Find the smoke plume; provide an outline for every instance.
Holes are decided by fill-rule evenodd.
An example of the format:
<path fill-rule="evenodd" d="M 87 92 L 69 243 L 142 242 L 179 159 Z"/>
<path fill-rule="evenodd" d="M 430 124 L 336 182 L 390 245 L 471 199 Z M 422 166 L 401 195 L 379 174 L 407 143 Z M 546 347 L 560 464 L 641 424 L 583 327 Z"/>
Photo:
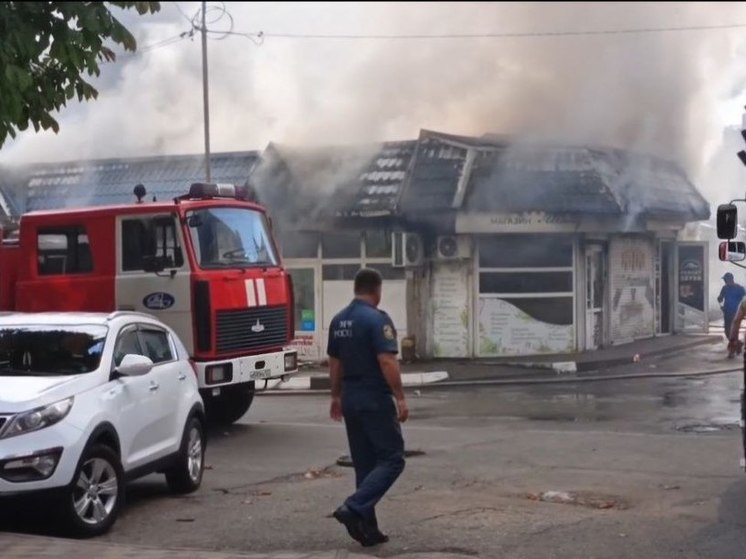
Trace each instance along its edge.
<path fill-rule="evenodd" d="M 261 47 L 238 35 L 209 42 L 212 146 L 214 151 L 261 149 L 270 141 L 299 146 L 339 144 L 415 138 L 420 127 L 460 134 L 504 133 L 562 142 L 599 144 L 648 152 L 680 161 L 697 183 L 706 162 L 720 142 L 722 130 L 717 108 L 723 101 L 741 95 L 745 80 L 742 31 L 736 30 L 509 38 L 403 40 L 306 40 L 267 38 Z M 746 7 L 742 3 L 610 3 L 268 4 L 228 4 L 237 31 L 358 34 L 546 33 L 591 30 L 672 27 L 746 22 Z M 200 46 L 197 38 L 151 50 L 105 67 L 98 101 L 69 107 L 60 114 L 60 135 L 26 133 L 2 150 L 1 163 L 29 161 L 192 152 L 202 150 L 202 100 Z M 141 45 L 153 44 L 189 28 L 187 20 L 168 2 L 158 17 L 131 19 Z M 190 16 L 197 6 L 191 2 L 179 4 Z M 225 20 L 214 27 L 225 29 Z"/>

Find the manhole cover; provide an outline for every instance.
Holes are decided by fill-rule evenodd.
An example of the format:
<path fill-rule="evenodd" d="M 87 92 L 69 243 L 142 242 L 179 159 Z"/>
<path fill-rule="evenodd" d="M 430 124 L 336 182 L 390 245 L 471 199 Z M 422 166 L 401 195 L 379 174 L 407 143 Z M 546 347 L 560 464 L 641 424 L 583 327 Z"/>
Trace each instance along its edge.
<path fill-rule="evenodd" d="M 351 459 L 348 455 L 344 455 L 337 459 L 337 465 L 341 467 L 345 467 L 352 468 L 353 464 Z M 405 450 L 404 454 L 406 458 L 422 456 L 426 454 L 423 450 Z"/>

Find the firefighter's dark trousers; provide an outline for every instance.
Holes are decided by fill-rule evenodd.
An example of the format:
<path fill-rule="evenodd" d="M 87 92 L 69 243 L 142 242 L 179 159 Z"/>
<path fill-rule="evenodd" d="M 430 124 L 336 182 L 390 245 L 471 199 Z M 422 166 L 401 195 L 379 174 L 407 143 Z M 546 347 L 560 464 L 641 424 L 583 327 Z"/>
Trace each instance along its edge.
<path fill-rule="evenodd" d="M 376 526 L 377 522 L 375 508 L 377 504 L 401 474 L 405 466 L 404 453 L 404 443 L 395 405 L 390 395 L 358 389 L 349 390 L 345 389 L 342 397 L 343 412 L 352 461 L 354 466 L 356 478 L 356 492 L 345 501 L 348 508 Z"/>

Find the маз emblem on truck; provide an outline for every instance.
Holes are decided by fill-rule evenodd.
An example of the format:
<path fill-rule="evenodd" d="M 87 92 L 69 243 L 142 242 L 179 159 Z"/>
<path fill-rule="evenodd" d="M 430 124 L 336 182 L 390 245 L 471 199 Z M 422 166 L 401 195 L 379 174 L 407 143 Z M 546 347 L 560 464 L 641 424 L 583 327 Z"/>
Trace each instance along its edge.
<path fill-rule="evenodd" d="M 143 301 L 143 305 L 148 309 L 153 310 L 164 310 L 170 308 L 174 305 L 175 301 L 174 297 L 167 293 L 159 292 L 157 293 L 153 293 L 146 296 Z"/>

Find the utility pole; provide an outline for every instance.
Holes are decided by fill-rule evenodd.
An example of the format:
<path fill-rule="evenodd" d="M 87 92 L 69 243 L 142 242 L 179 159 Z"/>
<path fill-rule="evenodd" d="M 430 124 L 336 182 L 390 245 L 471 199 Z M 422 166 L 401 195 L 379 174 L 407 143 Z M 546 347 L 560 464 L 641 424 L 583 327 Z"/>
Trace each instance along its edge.
<path fill-rule="evenodd" d="M 206 16 L 206 0 L 202 0 L 201 32 L 202 50 L 203 95 L 204 129 L 205 153 L 206 177 L 207 184 L 211 182 L 210 145 L 209 97 L 208 74 L 207 41 Z"/>

